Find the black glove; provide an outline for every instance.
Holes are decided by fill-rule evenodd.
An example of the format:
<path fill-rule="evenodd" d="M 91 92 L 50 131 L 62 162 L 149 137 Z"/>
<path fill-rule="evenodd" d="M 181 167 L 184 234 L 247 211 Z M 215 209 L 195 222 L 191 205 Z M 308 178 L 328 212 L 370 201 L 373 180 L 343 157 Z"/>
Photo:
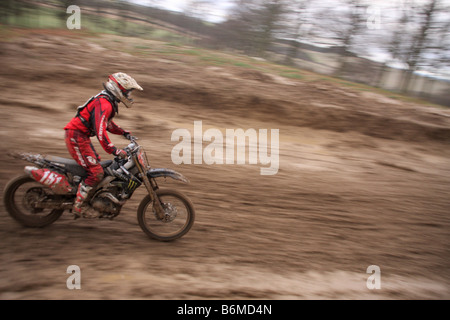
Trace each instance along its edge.
<path fill-rule="evenodd" d="M 126 130 L 123 134 L 123 135 L 126 139 L 131 140 L 132 134 L 131 136 L 131 132 L 127 131 Z"/>
<path fill-rule="evenodd" d="M 114 155 L 120 158 L 121 159 L 126 159 L 127 157 L 127 152 L 121 149 L 116 149 L 116 152 L 115 150 Z"/>

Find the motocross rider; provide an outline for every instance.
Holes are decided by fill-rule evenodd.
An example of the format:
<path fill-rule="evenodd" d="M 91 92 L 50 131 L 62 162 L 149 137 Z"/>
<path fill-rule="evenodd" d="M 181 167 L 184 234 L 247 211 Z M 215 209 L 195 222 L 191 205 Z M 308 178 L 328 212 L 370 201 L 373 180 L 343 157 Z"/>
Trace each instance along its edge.
<path fill-rule="evenodd" d="M 126 158 L 127 154 L 124 150 L 116 148 L 109 138 L 107 132 L 123 136 L 128 139 L 132 133 L 123 129 L 113 122 L 113 118 L 118 112 L 118 106 L 121 101 L 129 109 L 133 102 L 129 95 L 134 89 L 143 90 L 131 76 L 120 72 L 110 75 L 107 82 L 103 84 L 104 90 L 95 96 L 89 99 L 84 105 L 79 107 L 76 116 L 64 127 L 65 133 L 65 140 L 68 151 L 78 164 L 82 166 L 87 172 L 87 177 L 79 184 L 73 208 L 73 212 L 76 218 L 86 213 L 89 207 L 85 203 L 91 190 L 104 178 L 104 172 L 100 162 L 100 158 L 91 142 L 90 137 L 96 136 L 104 150 L 109 154 L 112 154 L 121 158 Z"/>

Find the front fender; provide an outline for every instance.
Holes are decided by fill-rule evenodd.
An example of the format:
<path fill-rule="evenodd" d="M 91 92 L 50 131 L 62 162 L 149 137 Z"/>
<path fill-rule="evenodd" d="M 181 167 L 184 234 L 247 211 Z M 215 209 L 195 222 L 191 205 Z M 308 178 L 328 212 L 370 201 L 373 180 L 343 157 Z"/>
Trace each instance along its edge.
<path fill-rule="evenodd" d="M 147 175 L 149 178 L 168 177 L 181 181 L 185 183 L 189 183 L 189 181 L 186 177 L 179 173 L 171 169 L 163 168 L 159 168 L 155 169 L 151 169 L 147 171 Z"/>

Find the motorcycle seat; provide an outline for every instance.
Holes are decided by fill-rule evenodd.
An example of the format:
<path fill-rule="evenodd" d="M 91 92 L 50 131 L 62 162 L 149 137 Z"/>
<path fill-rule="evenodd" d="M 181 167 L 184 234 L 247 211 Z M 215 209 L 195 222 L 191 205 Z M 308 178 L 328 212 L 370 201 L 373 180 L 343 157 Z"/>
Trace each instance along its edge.
<path fill-rule="evenodd" d="M 54 163 L 61 167 L 65 168 L 67 171 L 73 174 L 81 177 L 85 177 L 87 174 L 86 170 L 81 166 L 73 159 L 69 159 L 55 156 L 46 156 L 45 159 L 46 160 Z M 100 164 L 103 168 L 109 167 L 113 162 L 112 160 L 104 160 L 106 161 L 101 161 Z"/>

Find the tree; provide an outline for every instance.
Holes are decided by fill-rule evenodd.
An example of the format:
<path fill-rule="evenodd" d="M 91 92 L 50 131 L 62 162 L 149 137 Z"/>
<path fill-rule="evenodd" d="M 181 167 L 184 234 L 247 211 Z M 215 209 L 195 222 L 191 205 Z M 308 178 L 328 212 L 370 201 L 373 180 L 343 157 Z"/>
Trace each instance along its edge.
<path fill-rule="evenodd" d="M 437 0 L 432 0 L 420 10 L 419 15 L 419 19 L 420 19 L 417 32 L 413 35 L 405 61 L 409 66 L 404 83 L 403 90 L 407 90 L 413 73 L 417 68 L 421 60 L 427 45 L 429 34 L 430 29 L 432 25 L 434 16 L 436 13 L 436 6 Z"/>
<path fill-rule="evenodd" d="M 305 25 L 310 25 L 309 16 L 307 11 L 309 6 L 311 5 L 311 1 L 305 0 L 295 0 L 290 3 L 289 12 L 286 16 L 287 18 L 287 23 L 285 27 L 286 31 L 286 35 L 290 42 L 290 46 L 286 52 L 285 63 L 288 64 L 292 64 L 294 59 L 297 57 L 299 48 L 299 42 L 302 37 L 305 36 Z"/>
<path fill-rule="evenodd" d="M 366 18 L 365 14 L 367 6 L 362 4 L 357 0 L 346 0 L 347 9 L 347 13 L 343 15 L 343 19 L 344 23 L 342 28 L 337 30 L 338 41 L 340 41 L 341 50 L 340 53 L 340 57 L 337 70 L 336 68 L 336 75 L 342 76 L 345 71 L 347 65 L 348 57 L 350 54 L 350 50 L 354 42 L 355 37 L 360 34 L 360 32 L 366 28 Z"/>
<path fill-rule="evenodd" d="M 208 12 L 210 8 L 211 3 L 207 0 L 189 0 L 186 5 L 184 9 L 184 13 L 189 16 L 195 17 L 200 19 L 205 17 Z"/>
<path fill-rule="evenodd" d="M 228 20 L 221 24 L 220 28 L 223 32 L 221 36 L 231 47 L 242 50 L 247 54 L 256 56 L 265 57 L 269 49 L 275 38 L 275 34 L 281 27 L 281 18 L 284 10 L 285 2 L 282 0 L 249 0 L 251 1 L 236 0 L 234 9 L 232 11 Z"/>
<path fill-rule="evenodd" d="M 449 49 L 449 30 L 450 20 L 447 13 L 449 8 L 444 6 L 442 2 L 438 0 L 428 0 L 426 3 L 418 5 L 409 4 L 406 8 L 398 23 L 397 31 L 392 34 L 389 51 L 393 58 L 403 62 L 407 67 L 401 88 L 402 91 L 408 91 L 413 74 L 421 68 L 425 67 L 430 68 L 439 68 L 448 63 Z"/>
<path fill-rule="evenodd" d="M 364 33 L 367 29 L 367 11 L 368 5 L 361 0 L 343 0 L 341 1 L 331 2 L 325 3 L 326 6 L 317 12 L 314 18 L 315 22 L 315 28 L 316 36 L 320 38 L 325 39 L 329 42 L 333 43 L 335 50 L 338 55 L 334 74 L 339 77 L 343 76 L 348 64 L 348 59 L 352 52 L 356 47 L 357 51 L 363 51 L 357 40 L 359 38 L 363 38 Z M 331 3 L 334 7 L 329 7 Z"/>
<path fill-rule="evenodd" d="M 263 2 L 262 7 L 258 12 L 257 10 L 257 15 L 260 21 L 259 30 L 257 28 L 257 38 L 256 46 L 257 54 L 264 57 L 273 41 L 275 40 L 274 35 L 280 28 L 279 24 L 281 16 L 283 12 L 283 2 L 280 0 L 269 0 Z"/>

